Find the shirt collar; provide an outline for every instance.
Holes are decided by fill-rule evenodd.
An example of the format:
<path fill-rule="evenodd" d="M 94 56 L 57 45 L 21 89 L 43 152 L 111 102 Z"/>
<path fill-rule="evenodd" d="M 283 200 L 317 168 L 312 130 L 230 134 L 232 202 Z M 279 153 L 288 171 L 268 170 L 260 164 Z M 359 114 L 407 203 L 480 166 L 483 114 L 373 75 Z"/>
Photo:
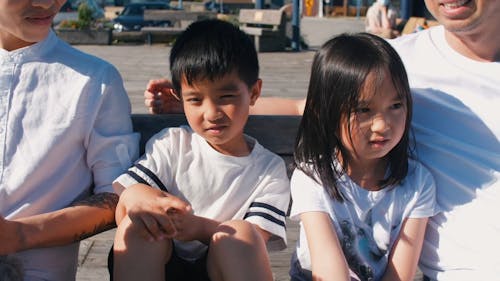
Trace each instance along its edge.
<path fill-rule="evenodd" d="M 11 51 L 7 51 L 3 49 L 0 49 L 0 60 L 5 61 L 11 61 L 19 63 L 43 56 L 47 53 L 51 52 L 53 48 L 56 44 L 58 39 L 56 35 L 53 30 L 50 30 L 46 38 L 43 40 L 32 45 Z"/>

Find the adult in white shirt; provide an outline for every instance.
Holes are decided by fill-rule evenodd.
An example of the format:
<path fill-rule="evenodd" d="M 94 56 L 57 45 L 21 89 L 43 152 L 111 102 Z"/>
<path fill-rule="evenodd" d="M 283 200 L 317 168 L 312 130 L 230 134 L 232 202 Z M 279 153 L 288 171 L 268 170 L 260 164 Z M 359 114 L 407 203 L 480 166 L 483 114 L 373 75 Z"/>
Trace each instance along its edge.
<path fill-rule="evenodd" d="M 429 280 L 500 280 L 500 246 L 500 221 L 493 216 L 500 213 L 500 127 L 498 109 L 500 105 L 500 37 L 498 31 L 500 24 L 500 1 L 486 0 L 426 0 L 427 8 L 442 25 L 411 35 L 402 37 L 392 42 L 402 58 L 407 69 L 414 100 L 413 129 L 416 135 L 418 156 L 420 161 L 431 170 L 436 180 L 438 204 L 443 211 L 429 221 L 419 266 Z"/>
<path fill-rule="evenodd" d="M 133 133 L 130 117 L 130 104 L 120 76 L 115 68 L 108 63 L 79 51 L 60 40 L 51 30 L 52 19 L 64 2 L 60 0 L 0 0 L 0 255 L 7 255 L 21 261 L 24 269 L 24 280 L 39 280 L 66 281 L 75 279 L 79 240 L 114 226 L 114 212 L 118 199 L 111 186 L 112 181 L 131 165 L 138 151 L 138 135 Z"/>
<path fill-rule="evenodd" d="M 500 126 L 498 109 L 500 105 L 500 37 L 498 31 L 500 24 L 500 0 L 426 0 L 426 6 L 442 26 L 429 29 L 391 41 L 405 63 L 414 98 L 413 126 L 416 136 L 418 157 L 435 176 L 437 187 L 437 200 L 443 212 L 429 221 L 420 263 L 421 269 L 429 280 L 498 280 L 500 275 L 500 221 L 496 217 L 500 212 Z M 260 98 L 252 109 L 254 114 L 302 114 L 305 100 L 270 99 Z M 146 104 L 154 112 L 169 112 L 169 104 L 162 100 L 170 95 L 156 95 L 147 90 L 145 94 Z M 162 85 L 169 86 L 165 81 L 157 81 L 148 88 L 156 90 Z"/>

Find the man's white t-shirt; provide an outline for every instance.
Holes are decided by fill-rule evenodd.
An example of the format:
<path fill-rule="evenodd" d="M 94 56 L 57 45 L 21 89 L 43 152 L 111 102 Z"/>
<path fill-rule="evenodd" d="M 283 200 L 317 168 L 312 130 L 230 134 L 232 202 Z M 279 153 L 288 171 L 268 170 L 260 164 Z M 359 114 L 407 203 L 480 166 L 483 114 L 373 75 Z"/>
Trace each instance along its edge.
<path fill-rule="evenodd" d="M 344 199 L 343 203 L 331 198 L 324 187 L 298 169 L 292 174 L 291 189 L 293 203 L 290 217 L 295 220 L 300 220 L 300 213 L 311 212 L 323 212 L 329 215 L 334 226 L 345 256 L 351 270 L 362 280 L 379 280 L 385 271 L 392 246 L 399 235 L 402 224 L 406 218 L 425 218 L 435 214 L 435 190 L 434 181 L 429 171 L 416 161 L 409 161 L 409 171 L 407 176 L 400 185 L 385 188 L 378 191 L 368 191 L 358 185 L 345 175 L 338 180 L 340 184 L 340 191 Z M 305 231 L 301 223 L 299 240 L 297 244 L 296 253 L 292 258 L 298 260 L 301 268 L 311 271 L 311 261 Z M 298 274 L 292 266 L 291 275 Z M 293 265 L 296 260 L 292 260 Z"/>
<path fill-rule="evenodd" d="M 390 41 L 402 58 L 408 73 L 414 101 L 413 129 L 416 137 L 418 158 L 432 173 L 436 181 L 438 206 L 444 211 L 432 218 L 428 226 L 420 263 L 423 273 L 433 279 L 444 280 L 500 280 L 500 201 L 500 62 L 480 62 L 464 57 L 451 48 L 445 40 L 443 27 L 439 26 Z"/>
<path fill-rule="evenodd" d="M 179 128 L 167 128 L 155 135 L 147 142 L 145 155 L 126 173 L 120 176 L 116 181 L 126 187 L 139 182 L 161 189 L 188 202 L 191 206 L 195 215 L 216 220 L 221 222 L 236 219 L 244 219 L 259 226 L 273 235 L 267 245 L 270 250 L 280 250 L 286 247 L 286 239 L 285 218 L 290 199 L 289 183 L 284 162 L 280 157 L 261 146 L 255 139 L 245 136 L 248 142 L 253 144 L 253 149 L 248 156 L 240 157 L 230 156 L 222 154 L 213 149 L 202 137 L 195 133 L 188 127 L 183 126 Z M 207 248 L 203 243 L 196 241 L 186 242 L 174 241 L 177 253 L 183 258 L 191 260 L 201 257 Z"/>

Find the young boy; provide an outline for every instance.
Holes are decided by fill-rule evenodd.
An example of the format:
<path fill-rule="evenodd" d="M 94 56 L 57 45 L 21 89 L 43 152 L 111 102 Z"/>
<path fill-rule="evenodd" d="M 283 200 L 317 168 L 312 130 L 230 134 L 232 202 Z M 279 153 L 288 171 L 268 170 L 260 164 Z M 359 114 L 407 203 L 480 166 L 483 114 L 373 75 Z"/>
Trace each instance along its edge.
<path fill-rule="evenodd" d="M 47 0 L 0 0 L 0 255 L 8 255 L 22 263 L 24 280 L 38 280 L 67 281 L 75 279 L 78 256 L 79 240 L 114 226 L 114 215 L 118 196 L 113 194 L 112 181 L 130 166 L 138 150 L 138 135 L 133 133 L 130 117 L 130 104 L 120 76 L 114 67 L 104 61 L 78 51 L 60 40 L 51 30 L 51 21 L 65 1 Z"/>
<path fill-rule="evenodd" d="M 178 38 L 171 51 L 170 64 L 174 89 L 182 101 L 186 117 L 190 127 L 168 128 L 159 133 L 148 142 L 145 155 L 125 174 L 119 177 L 114 185 L 118 192 L 126 188 L 121 194 L 116 217 L 118 228 L 115 239 L 114 252 L 114 273 L 117 280 L 273 280 L 265 244 L 271 249 L 281 249 L 286 246 L 285 215 L 289 202 L 289 184 L 283 160 L 263 147 L 254 139 L 242 133 L 248 117 L 249 109 L 260 95 L 261 81 L 258 77 L 258 59 L 254 46 L 248 36 L 230 23 L 217 20 L 195 22 Z"/>

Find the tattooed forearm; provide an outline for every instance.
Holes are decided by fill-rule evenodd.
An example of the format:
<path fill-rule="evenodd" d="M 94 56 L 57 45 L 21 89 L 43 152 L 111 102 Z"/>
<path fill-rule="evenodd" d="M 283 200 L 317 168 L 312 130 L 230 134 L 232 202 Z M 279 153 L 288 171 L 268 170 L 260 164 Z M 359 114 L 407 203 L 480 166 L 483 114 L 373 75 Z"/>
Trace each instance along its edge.
<path fill-rule="evenodd" d="M 73 206 L 89 206 L 103 208 L 111 210 L 114 212 L 119 199 L 118 195 L 117 195 L 113 193 L 99 193 L 74 203 Z"/>
<path fill-rule="evenodd" d="M 77 202 L 72 205 L 75 206 L 85 206 L 96 207 L 109 210 L 113 215 L 113 219 L 106 220 L 105 219 L 96 224 L 93 228 L 75 235 L 74 242 L 83 240 L 94 235 L 116 227 L 114 215 L 119 198 L 117 194 L 111 193 L 99 193 L 101 194 L 96 194 L 85 199 Z"/>
<path fill-rule="evenodd" d="M 100 233 L 111 229 L 117 226 L 114 221 L 114 220 L 110 222 L 108 222 L 102 221 L 102 222 L 95 226 L 93 230 L 91 231 L 85 232 L 85 231 L 79 234 L 75 235 L 74 240 L 74 242 L 77 242 L 93 236 Z"/>

